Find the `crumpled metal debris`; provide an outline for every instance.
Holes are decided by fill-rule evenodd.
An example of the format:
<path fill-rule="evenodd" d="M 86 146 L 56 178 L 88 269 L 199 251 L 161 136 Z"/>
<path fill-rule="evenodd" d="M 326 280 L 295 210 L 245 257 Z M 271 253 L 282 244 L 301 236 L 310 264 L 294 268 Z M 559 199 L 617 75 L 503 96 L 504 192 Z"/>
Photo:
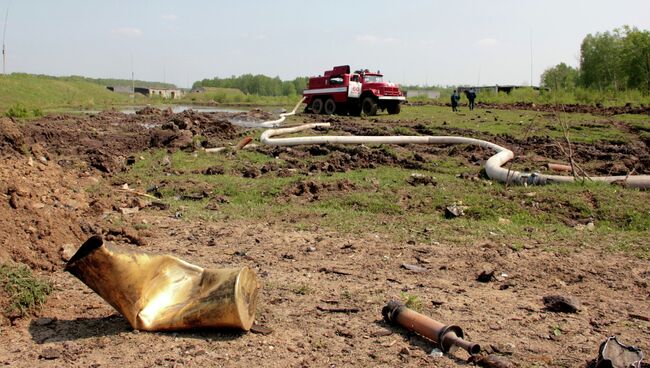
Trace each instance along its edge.
<path fill-rule="evenodd" d="M 642 351 L 638 347 L 625 345 L 619 342 L 615 336 L 609 336 L 600 346 L 598 359 L 590 366 L 596 368 L 640 368 L 644 356 Z"/>
<path fill-rule="evenodd" d="M 256 274 L 249 267 L 221 269 L 206 269 L 190 264 L 170 255 L 154 255 L 121 251 L 106 246 L 100 236 L 93 236 L 86 241 L 68 262 L 65 269 L 86 284 L 125 317 L 134 329 L 147 331 L 178 330 L 196 328 L 236 328 L 249 331 L 254 321 L 259 287 Z"/>

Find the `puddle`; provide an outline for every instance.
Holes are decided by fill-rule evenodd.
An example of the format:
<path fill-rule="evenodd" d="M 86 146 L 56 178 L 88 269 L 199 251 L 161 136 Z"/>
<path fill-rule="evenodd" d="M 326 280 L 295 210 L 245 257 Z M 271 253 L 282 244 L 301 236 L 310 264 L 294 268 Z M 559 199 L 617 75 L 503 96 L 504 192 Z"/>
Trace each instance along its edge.
<path fill-rule="evenodd" d="M 162 110 L 169 108 L 171 109 L 173 113 L 180 113 L 188 110 L 192 110 L 197 112 L 208 113 L 214 112 L 232 114 L 238 114 L 238 116 L 228 117 L 223 117 L 229 122 L 234 125 L 246 128 L 265 128 L 259 125 L 264 121 L 257 120 L 253 118 L 247 119 L 246 117 L 242 118 L 239 114 L 248 112 L 249 110 L 236 109 L 232 108 L 222 108 L 211 106 L 183 105 L 158 105 L 153 107 Z M 125 114 L 133 114 L 148 106 L 133 106 L 119 109 L 118 111 Z M 94 114 L 99 114 L 102 110 L 74 110 L 69 112 L 73 113 Z M 150 129 L 158 125 L 157 124 L 151 123 L 144 123 L 143 126 Z M 273 112 L 277 115 L 285 110 Z M 276 117 L 271 118 L 275 119 Z"/>
<path fill-rule="evenodd" d="M 230 108 L 222 108 L 211 106 L 183 105 L 160 105 L 156 106 L 150 106 L 156 108 L 156 109 L 165 110 L 170 107 L 173 113 L 179 113 L 183 112 L 187 110 L 192 110 L 198 112 L 214 112 L 235 113 L 246 112 L 247 110 L 236 109 Z M 116 111 L 126 114 L 135 114 L 137 111 L 149 106 L 134 106 L 130 107 L 124 107 Z M 77 113 L 96 114 L 101 112 L 103 110 L 74 110 L 70 113 Z"/>

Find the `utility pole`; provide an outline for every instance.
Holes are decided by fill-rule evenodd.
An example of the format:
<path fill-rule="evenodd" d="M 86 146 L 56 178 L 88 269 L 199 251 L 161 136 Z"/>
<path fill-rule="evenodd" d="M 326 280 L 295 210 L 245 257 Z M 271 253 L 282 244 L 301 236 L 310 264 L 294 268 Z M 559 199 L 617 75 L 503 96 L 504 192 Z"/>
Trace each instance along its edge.
<path fill-rule="evenodd" d="M 531 27 L 530 32 L 530 83 L 531 89 L 533 86 L 533 49 L 532 32 L 533 32 Z"/>
<path fill-rule="evenodd" d="M 135 95 L 134 76 L 133 59 L 133 55 L 131 52 L 131 66 L 132 92 L 132 103 L 135 107 Z"/>
<path fill-rule="evenodd" d="M 7 74 L 6 73 L 6 47 L 5 43 L 6 33 L 7 23 L 8 19 L 9 7 L 7 7 L 6 12 L 4 26 L 3 32 L 2 47 L 3 68 L 2 71 L 3 75 Z"/>

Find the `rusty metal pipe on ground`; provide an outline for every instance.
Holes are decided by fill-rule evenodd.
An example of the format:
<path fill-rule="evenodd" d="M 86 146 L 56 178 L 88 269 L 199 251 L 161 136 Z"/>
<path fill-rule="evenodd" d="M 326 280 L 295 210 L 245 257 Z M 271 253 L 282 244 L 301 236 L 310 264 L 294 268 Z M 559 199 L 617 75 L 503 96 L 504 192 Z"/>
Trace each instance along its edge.
<path fill-rule="evenodd" d="M 249 267 L 218 269 L 205 269 L 168 255 L 151 255 L 143 253 L 131 253 L 118 251 L 105 245 L 100 236 L 93 236 L 84 243 L 66 265 L 65 270 L 71 273 L 93 290 L 125 317 L 134 329 L 148 331 L 180 330 L 194 328 L 229 328 L 249 330 L 254 322 L 259 286 L 256 274 Z"/>
<path fill-rule="evenodd" d="M 553 163 L 547 163 L 547 168 L 552 171 L 559 172 L 570 172 L 572 171 L 572 167 L 570 165 Z"/>
<path fill-rule="evenodd" d="M 465 350 L 471 355 L 476 355 L 480 353 L 481 349 L 479 344 L 469 342 L 464 339 L 464 334 L 462 330 L 459 326 L 451 325 L 445 325 L 439 322 L 410 309 L 400 302 L 396 301 L 390 301 L 382 310 L 382 314 L 387 322 L 399 325 L 420 335 L 438 344 L 438 348 L 445 353 L 452 353 L 459 347 Z"/>

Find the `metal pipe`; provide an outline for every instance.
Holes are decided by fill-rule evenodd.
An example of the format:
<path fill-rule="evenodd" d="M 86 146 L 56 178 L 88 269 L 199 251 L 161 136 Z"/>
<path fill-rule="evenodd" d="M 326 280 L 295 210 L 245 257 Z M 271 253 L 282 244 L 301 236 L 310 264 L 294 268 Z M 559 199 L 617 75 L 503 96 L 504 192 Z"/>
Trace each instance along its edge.
<path fill-rule="evenodd" d="M 541 185 L 553 183 L 565 183 L 577 181 L 574 176 L 547 175 L 538 173 L 528 173 L 502 168 L 505 164 L 514 158 L 514 153 L 509 149 L 487 141 L 471 138 L 452 136 L 316 136 L 281 138 L 271 138 L 278 135 L 289 134 L 319 127 L 330 127 L 330 123 L 312 123 L 288 128 L 272 129 L 264 131 L 259 138 L 262 143 L 275 146 L 286 146 L 322 144 L 471 144 L 494 150 L 496 153 L 485 162 L 485 170 L 489 178 L 503 183 L 523 185 Z M 618 176 L 584 177 L 587 180 L 621 184 L 626 187 L 635 188 L 650 188 L 650 175 L 630 175 L 628 176 Z"/>
<path fill-rule="evenodd" d="M 546 165 L 549 170 L 559 172 L 571 172 L 572 170 L 571 166 L 570 165 L 562 164 L 551 163 L 547 163 L 547 165 Z"/>
<path fill-rule="evenodd" d="M 420 335 L 438 344 L 438 347 L 445 353 L 452 353 L 459 347 L 466 351 L 471 355 L 476 355 L 480 353 L 481 349 L 479 344 L 469 342 L 464 339 L 464 334 L 462 330 L 459 326 L 451 325 L 446 325 L 421 314 L 408 308 L 399 301 L 390 301 L 382 310 L 382 314 L 387 322 L 399 325 Z"/>
<path fill-rule="evenodd" d="M 259 286 L 255 273 L 249 267 L 221 269 L 204 269 L 168 255 L 151 255 L 143 253 L 132 253 L 120 252 L 105 246 L 100 236 L 93 236 L 84 243 L 66 265 L 65 270 L 74 275 L 93 290 L 125 317 L 134 329 L 147 331 L 178 330 L 193 328 L 233 328 L 249 330 L 254 322 Z"/>

